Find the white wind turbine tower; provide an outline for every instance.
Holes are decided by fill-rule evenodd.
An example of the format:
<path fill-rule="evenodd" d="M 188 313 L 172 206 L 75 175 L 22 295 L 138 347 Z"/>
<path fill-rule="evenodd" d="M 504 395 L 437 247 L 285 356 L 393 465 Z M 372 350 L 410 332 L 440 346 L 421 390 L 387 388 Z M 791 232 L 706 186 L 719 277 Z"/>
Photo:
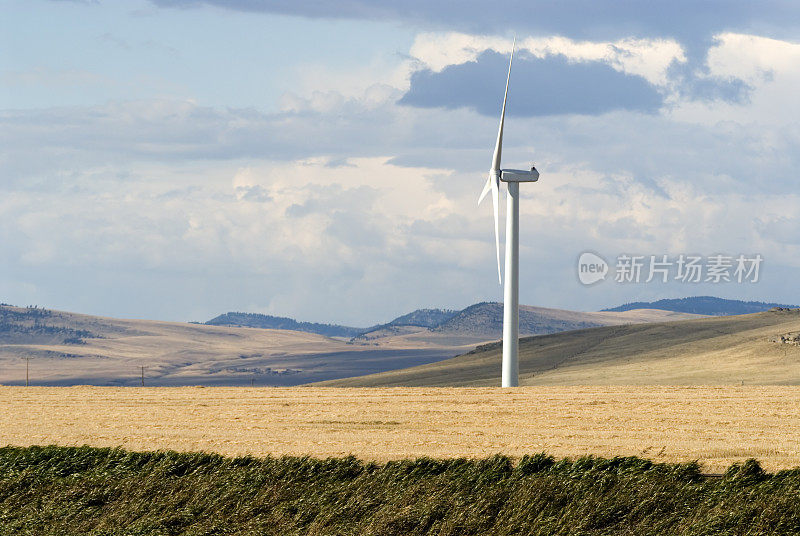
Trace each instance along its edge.
<path fill-rule="evenodd" d="M 518 343 L 519 339 L 519 182 L 537 182 L 540 173 L 533 167 L 529 170 L 500 169 L 503 135 L 504 120 L 511 68 L 515 46 L 515 39 L 512 47 L 497 139 L 488 180 L 478 201 L 478 205 L 491 190 L 494 209 L 494 216 L 498 277 L 500 283 L 502 283 L 500 263 L 499 220 L 499 208 L 500 182 L 507 182 L 507 200 L 505 258 L 505 271 L 502 368 L 502 387 L 515 387 L 519 385 Z"/>

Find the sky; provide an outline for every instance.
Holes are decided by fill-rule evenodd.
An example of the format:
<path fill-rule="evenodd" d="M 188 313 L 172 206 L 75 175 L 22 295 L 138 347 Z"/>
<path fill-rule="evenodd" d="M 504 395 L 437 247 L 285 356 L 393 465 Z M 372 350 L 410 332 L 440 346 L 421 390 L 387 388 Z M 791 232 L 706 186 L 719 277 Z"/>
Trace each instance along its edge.
<path fill-rule="evenodd" d="M 0 302 L 120 317 L 200 322 L 227 311 L 243 311 L 362 326 L 383 322 L 420 307 L 461 308 L 479 301 L 500 301 L 490 203 L 476 206 L 491 160 L 512 39 L 517 39 L 504 138 L 503 167 L 526 168 L 534 162 L 542 178 L 521 188 L 520 301 L 528 305 L 592 311 L 628 302 L 701 295 L 800 304 L 800 98 L 800 7 L 791 1 L 515 1 L 494 3 L 409 1 L 285 2 L 262 0 L 132 0 L 128 1 L 0 0 Z M 682 256 L 731 259 L 730 280 L 681 280 L 676 261 Z M 588 251 L 609 263 L 609 276 L 589 286 L 580 281 L 578 259 Z M 625 256 L 643 258 L 642 280 L 615 280 Z M 734 271 L 737 258 L 760 259 L 757 273 L 738 281 Z M 647 281 L 652 258 L 665 256 L 672 272 Z"/>

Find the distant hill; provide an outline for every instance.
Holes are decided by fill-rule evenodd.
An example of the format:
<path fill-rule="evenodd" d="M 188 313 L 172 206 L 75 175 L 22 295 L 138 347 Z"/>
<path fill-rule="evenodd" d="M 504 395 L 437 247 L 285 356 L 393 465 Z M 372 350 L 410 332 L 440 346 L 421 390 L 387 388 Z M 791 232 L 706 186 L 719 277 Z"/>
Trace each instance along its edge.
<path fill-rule="evenodd" d="M 436 339 L 436 345 L 455 346 L 477 343 L 498 338 L 502 335 L 503 304 L 496 302 L 481 302 L 460 310 L 436 309 L 420 309 L 398 317 L 387 323 L 364 328 L 322 323 L 302 322 L 291 318 L 251 313 L 231 312 L 220 315 L 206 322 L 205 325 L 290 330 L 317 334 L 329 337 L 348 338 L 355 344 L 395 344 L 399 342 L 398 337 L 411 337 L 401 344 L 409 343 L 413 346 L 420 344 L 423 340 Z M 572 330 L 611 325 L 687 318 L 691 315 L 660 310 L 650 310 L 615 312 L 581 312 L 520 305 L 520 335 L 540 335 Z"/>
<path fill-rule="evenodd" d="M 353 338 L 353 342 L 372 342 L 390 337 L 413 335 L 417 337 L 422 333 L 428 333 L 440 336 L 445 335 L 458 338 L 462 344 L 471 341 L 477 342 L 497 338 L 502 334 L 503 312 L 503 304 L 496 302 L 482 302 L 467 307 L 459 311 L 435 309 L 422 309 L 400 317 L 389 323 L 372 328 Z M 522 305 L 520 309 L 520 333 L 524 335 L 534 335 L 606 325 L 610 323 L 592 316 L 598 313 L 586 313 L 533 307 Z"/>
<path fill-rule="evenodd" d="M 356 343 L 362 343 L 385 339 L 388 337 L 418 332 L 426 331 L 439 325 L 459 313 L 459 311 L 443 309 L 419 309 L 405 315 L 400 316 L 385 324 L 374 326 L 353 337 L 352 341 Z"/>
<path fill-rule="evenodd" d="M 289 330 L 318 334 L 330 337 L 340 337 L 351 338 L 359 335 L 372 328 L 361 328 L 332 324 L 304 322 L 299 322 L 291 318 L 252 313 L 228 312 L 205 322 L 206 325 L 221 326 L 244 327 Z"/>
<path fill-rule="evenodd" d="M 396 318 L 385 326 L 415 326 L 429 328 L 433 328 L 440 325 L 459 313 L 461 311 L 445 309 L 419 309 Z"/>
<path fill-rule="evenodd" d="M 635 309 L 657 309 L 678 312 L 714 316 L 719 316 L 747 314 L 763 312 L 775 307 L 790 308 L 797 308 L 797 305 L 792 305 L 751 301 L 732 300 L 708 296 L 673 299 L 664 299 L 653 302 L 637 302 L 629 303 L 616 307 L 602 310 L 604 311 L 615 312 L 627 311 Z"/>
<path fill-rule="evenodd" d="M 318 334 L 330 337 L 354 338 L 368 333 L 390 331 L 395 332 L 400 328 L 410 326 L 424 328 L 435 327 L 458 313 L 458 311 L 442 309 L 419 309 L 398 317 L 387 323 L 364 328 L 322 323 L 302 322 L 291 318 L 252 313 L 230 312 L 218 316 L 206 322 L 205 325 L 291 330 Z"/>
<path fill-rule="evenodd" d="M 348 337 L 348 327 L 298 322 L 291 319 L 233 313 L 214 320 L 227 326 L 99 317 L 33 307 L 0 306 L 0 384 L 24 385 L 28 368 L 32 385 L 140 385 L 142 372 L 146 385 L 295 385 L 316 381 L 357 376 L 439 361 L 472 350 L 476 345 L 499 338 L 502 310 L 499 304 L 477 304 L 454 316 L 448 311 L 417 311 L 405 319 L 394 319 L 398 323 L 433 323 L 435 317 L 444 318 L 450 332 L 411 325 L 396 325 L 372 332 L 371 339 L 354 341 Z M 523 332 L 547 329 L 566 329 L 588 323 L 623 324 L 683 319 L 694 315 L 658 310 L 614 312 L 579 312 L 521 306 Z M 329 336 L 300 331 L 304 328 L 321 331 Z M 255 325 L 280 329 L 251 329 Z"/>
<path fill-rule="evenodd" d="M 77 329 L 73 326 L 65 325 L 61 321 L 64 315 L 59 312 L 36 307 L 20 308 L 0 303 L 0 345 L 15 344 L 84 344 L 86 338 L 100 338 L 100 336 L 86 329 Z"/>
<path fill-rule="evenodd" d="M 482 302 L 444 316 L 444 321 L 431 327 L 386 324 L 367 331 L 352 339 L 352 344 L 367 344 L 371 345 L 421 343 L 426 341 L 457 346 L 477 344 L 502 337 L 503 311 L 503 304 L 495 302 Z M 582 312 L 520 305 L 519 329 L 521 335 L 543 335 L 558 332 L 602 326 L 698 318 L 701 316 L 662 310 L 639 310 L 619 312 Z"/>
<path fill-rule="evenodd" d="M 676 321 L 621 325 L 571 331 L 520 339 L 519 353 L 520 385 L 635 385 L 652 384 L 675 385 L 768 385 L 800 385 L 800 348 L 789 335 L 800 333 L 800 309 L 776 309 L 756 314 L 708 317 Z M 496 386 L 500 384 L 501 341 L 478 346 L 475 350 L 450 359 L 411 368 L 325 382 L 320 385 L 350 387 L 405 386 Z"/>
<path fill-rule="evenodd" d="M 32 385 L 100 385 L 135 386 L 144 382 L 146 386 L 220 385 L 288 386 L 396 369 L 436 361 L 456 355 L 465 350 L 444 345 L 383 345 L 379 348 L 363 345 L 351 345 L 349 341 L 296 330 L 263 329 L 143 320 L 107 318 L 33 307 L 0 306 L 0 385 L 25 385 L 27 377 Z"/>
<path fill-rule="evenodd" d="M 496 302 L 483 302 L 467 307 L 439 325 L 433 327 L 432 331 L 493 337 L 502 333 L 503 317 L 503 304 Z M 552 309 L 538 308 L 522 305 L 519 312 L 519 326 L 520 334 L 527 335 L 536 335 L 606 325 L 606 322 L 590 320 L 584 315 L 575 312 Z"/>

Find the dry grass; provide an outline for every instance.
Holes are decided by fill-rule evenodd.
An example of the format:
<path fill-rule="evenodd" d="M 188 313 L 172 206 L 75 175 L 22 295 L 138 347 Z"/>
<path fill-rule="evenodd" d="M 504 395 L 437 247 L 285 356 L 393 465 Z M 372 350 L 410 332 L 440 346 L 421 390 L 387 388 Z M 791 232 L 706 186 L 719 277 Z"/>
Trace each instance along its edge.
<path fill-rule="evenodd" d="M 406 345 L 386 344 L 380 348 L 348 344 L 344 341 L 299 331 L 213 326 L 173 322 L 113 319 L 59 311 L 47 311 L 41 322 L 48 326 L 89 332 L 95 336 L 82 338 L 82 344 L 65 344 L 59 340 L 30 342 L 27 337 L 0 333 L 0 384 L 24 385 L 26 377 L 26 359 L 29 359 L 30 378 L 32 385 L 136 385 L 140 383 L 141 367 L 145 366 L 145 382 L 151 385 L 249 385 L 252 378 L 256 385 L 291 385 L 411 366 L 438 360 L 467 351 L 473 346 L 455 347 L 424 341 Z M 7 311 L 26 312 L 24 308 L 4 307 Z M 401 354 L 395 350 L 410 350 Z"/>
<path fill-rule="evenodd" d="M 51 337 L 0 331 L 0 384 L 21 385 L 25 383 L 26 360 L 30 360 L 31 382 L 38 385 L 103 385 L 130 386 L 139 384 L 142 365 L 146 367 L 145 374 L 149 385 L 249 385 L 252 378 L 256 385 L 293 385 L 404 368 L 437 361 L 470 351 L 478 343 L 487 342 L 485 336 L 466 336 L 455 333 L 435 333 L 423 328 L 402 329 L 403 333 L 370 340 L 368 344 L 349 344 L 345 341 L 297 331 L 203 325 L 173 322 L 116 319 L 59 311 L 34 310 L 0 305 L 0 312 L 23 314 L 37 313 L 43 315 L 36 320 L 47 327 L 83 331 L 93 336 L 83 336 L 80 344 L 65 344 L 63 335 Z M 620 313 L 586 313 L 527 307 L 552 320 L 614 324 L 678 319 L 688 316 L 666 311 L 643 310 Z M 34 317 L 8 323 L 33 327 Z"/>
<path fill-rule="evenodd" d="M 800 330 L 800 309 L 753 314 L 578 330 L 521 339 L 519 352 L 521 385 L 729 385 L 742 382 L 752 385 L 800 385 L 800 347 L 770 342 L 775 336 Z M 329 381 L 322 385 L 344 387 L 466 386 L 473 387 L 498 385 L 502 350 L 501 344 L 489 344 L 471 353 L 450 359 L 403 370 L 389 371 L 371 375 Z"/>
<path fill-rule="evenodd" d="M 606 457 L 636 455 L 659 461 L 699 460 L 707 471 L 720 471 L 736 461 L 751 457 L 759 459 L 767 470 L 800 466 L 800 388 L 775 386 L 683 387 L 649 386 L 622 387 L 606 386 L 582 387 L 537 386 L 506 390 L 494 388 L 381 388 L 344 389 L 328 388 L 204 388 L 0 387 L 0 445 L 70 445 L 119 446 L 134 450 L 172 449 L 182 451 L 212 451 L 225 454 L 341 456 L 349 454 L 377 461 L 410 457 L 479 457 L 499 453 L 515 456 L 544 451 L 557 457 L 590 454 Z"/>

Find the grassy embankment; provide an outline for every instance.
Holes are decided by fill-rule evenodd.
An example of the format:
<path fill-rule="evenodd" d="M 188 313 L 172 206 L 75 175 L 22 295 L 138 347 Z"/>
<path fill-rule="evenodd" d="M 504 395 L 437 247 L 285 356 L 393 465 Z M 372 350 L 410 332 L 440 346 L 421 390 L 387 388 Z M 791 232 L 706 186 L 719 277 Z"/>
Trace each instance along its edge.
<path fill-rule="evenodd" d="M 722 478 L 703 478 L 696 464 L 655 464 L 638 458 L 555 460 L 544 455 L 525 456 L 514 466 L 508 458 L 396 461 L 383 464 L 366 464 L 352 457 L 339 459 L 226 457 L 211 454 L 143 453 L 85 447 L 8 447 L 0 449 L 0 535 L 130 534 L 356 534 L 360 535 L 455 534 L 797 534 L 800 530 L 800 468 L 766 475 L 754 461 L 732 466 Z"/>

